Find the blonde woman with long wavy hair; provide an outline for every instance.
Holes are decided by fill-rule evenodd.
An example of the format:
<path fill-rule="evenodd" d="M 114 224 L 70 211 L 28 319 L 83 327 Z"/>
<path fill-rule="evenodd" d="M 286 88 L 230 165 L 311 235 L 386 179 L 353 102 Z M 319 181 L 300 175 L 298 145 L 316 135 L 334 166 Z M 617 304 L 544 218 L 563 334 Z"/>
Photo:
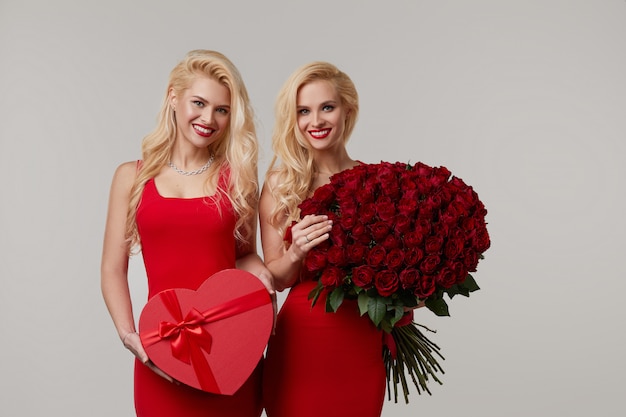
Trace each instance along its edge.
<path fill-rule="evenodd" d="M 270 275 L 256 252 L 256 230 L 258 197 L 257 160 L 258 149 L 253 113 L 245 86 L 239 72 L 229 59 L 215 51 L 193 50 L 171 72 L 155 129 L 142 140 L 142 160 L 123 163 L 117 168 L 112 181 L 104 239 L 101 270 L 101 286 L 105 302 L 123 345 L 135 355 L 135 408 L 138 416 L 228 416 L 257 417 L 261 415 L 260 365 L 237 393 L 232 396 L 211 394 L 180 384 L 155 366 L 148 358 L 136 330 L 128 283 L 128 257 L 141 250 L 148 279 L 148 299 L 164 289 L 175 288 L 196 289 L 204 280 L 220 270 L 237 267 L 253 273 L 273 292 Z"/>
<path fill-rule="evenodd" d="M 278 94 L 273 137 L 274 157 L 268 170 L 261 195 L 259 210 L 264 261 L 274 277 L 276 290 L 291 289 L 278 315 L 275 332 L 269 343 L 264 369 L 264 404 L 268 417 L 350 416 L 378 417 L 382 410 L 386 380 L 382 351 L 382 334 L 367 317 L 361 317 L 351 300 L 345 300 L 336 313 L 325 313 L 324 293 L 312 309 L 308 295 L 316 283 L 301 274 L 302 262 L 310 249 L 328 239 L 332 224 L 325 216 L 309 215 L 301 219 L 298 205 L 321 185 L 328 183 L 333 174 L 352 168 L 360 163 L 348 155 L 346 144 L 355 126 L 359 108 L 357 91 L 351 79 L 334 65 L 324 62 L 312 62 L 296 70 L 287 80 Z"/>

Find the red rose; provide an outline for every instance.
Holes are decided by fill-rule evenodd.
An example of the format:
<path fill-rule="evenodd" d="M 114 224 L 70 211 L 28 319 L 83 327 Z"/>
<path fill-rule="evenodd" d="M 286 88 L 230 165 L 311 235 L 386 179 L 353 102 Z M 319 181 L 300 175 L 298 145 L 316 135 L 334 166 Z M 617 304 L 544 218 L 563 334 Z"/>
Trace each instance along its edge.
<path fill-rule="evenodd" d="M 464 190 L 468 187 L 463 180 L 455 176 L 453 176 L 449 181 L 448 183 L 451 188 L 458 192 Z"/>
<path fill-rule="evenodd" d="M 353 213 L 342 212 L 341 215 L 339 222 L 340 227 L 344 230 L 349 231 L 352 229 L 357 222 L 358 219 L 356 215 Z"/>
<path fill-rule="evenodd" d="M 432 227 L 432 221 L 427 219 L 419 219 L 415 222 L 414 229 L 414 230 L 424 236 L 426 236 L 431 233 Z"/>
<path fill-rule="evenodd" d="M 483 219 L 484 222 L 484 218 L 487 214 L 487 211 L 484 205 L 481 201 L 477 200 L 474 209 L 474 215 L 479 217 Z"/>
<path fill-rule="evenodd" d="M 304 261 L 304 265 L 307 270 L 311 272 L 316 272 L 321 270 L 325 268 L 327 264 L 327 259 L 325 253 L 321 251 L 310 251 L 307 255 Z"/>
<path fill-rule="evenodd" d="M 321 212 L 322 212 L 321 205 L 315 200 L 311 199 L 307 199 L 299 205 L 300 211 L 300 216 L 303 217 L 306 215 L 313 214 L 317 214 Z"/>
<path fill-rule="evenodd" d="M 429 255 L 424 258 L 420 265 L 420 270 L 426 275 L 433 274 L 437 269 L 441 261 L 439 256 L 435 255 Z"/>
<path fill-rule="evenodd" d="M 408 196 L 413 196 L 412 192 L 416 192 L 417 190 L 416 175 L 414 171 L 406 170 L 402 174 L 401 178 L 399 180 L 401 191 L 402 189 L 403 198 L 413 198 Z M 416 197 L 415 200 L 419 200 Z"/>
<path fill-rule="evenodd" d="M 386 256 L 386 252 L 384 248 L 379 245 L 375 245 L 370 251 L 367 256 L 367 264 L 373 267 L 380 266 L 385 260 Z"/>
<path fill-rule="evenodd" d="M 438 187 L 439 186 L 445 183 L 447 183 L 451 173 L 447 168 L 441 166 L 439 167 L 435 167 L 433 170 L 433 174 L 430 180 L 433 185 Z"/>
<path fill-rule="evenodd" d="M 345 232 L 339 225 L 335 223 L 332 228 L 329 234 L 330 240 L 333 245 L 344 247 L 348 245 L 349 241 L 349 237 Z M 320 247 L 318 245 L 316 248 Z"/>
<path fill-rule="evenodd" d="M 420 230 L 413 230 L 413 231 L 406 233 L 404 237 L 404 241 L 406 246 L 409 247 L 418 247 L 423 241 L 425 237 L 425 234 Z"/>
<path fill-rule="evenodd" d="M 404 234 L 410 230 L 412 226 L 412 222 L 410 218 L 404 215 L 400 215 L 395 219 L 395 223 L 393 227 L 396 234 L 400 236 Z"/>
<path fill-rule="evenodd" d="M 420 216 L 426 215 L 431 216 L 431 214 L 435 212 L 441 207 L 442 203 L 441 197 L 435 194 L 430 194 L 420 205 Z"/>
<path fill-rule="evenodd" d="M 386 297 L 390 296 L 395 293 L 399 286 L 399 280 L 397 275 L 395 272 L 388 270 L 384 270 L 376 273 L 374 280 L 375 287 L 380 296 Z"/>
<path fill-rule="evenodd" d="M 389 184 L 396 184 L 397 182 L 396 171 L 392 164 L 381 162 L 378 167 L 376 173 L 378 180 L 383 187 Z"/>
<path fill-rule="evenodd" d="M 325 268 L 321 275 L 320 280 L 325 287 L 339 287 L 343 282 L 344 277 L 345 279 L 346 273 L 340 268 L 331 266 L 326 268 Z"/>
<path fill-rule="evenodd" d="M 386 260 L 386 264 L 389 269 L 397 270 L 403 265 L 404 259 L 404 254 L 402 250 L 398 249 L 393 249 L 387 253 Z"/>
<path fill-rule="evenodd" d="M 472 272 L 476 271 L 476 268 L 478 264 L 479 259 L 479 255 L 478 254 L 475 250 L 471 249 L 465 249 L 463 252 L 462 259 L 463 263 L 467 270 Z"/>
<path fill-rule="evenodd" d="M 363 262 L 367 251 L 367 246 L 359 243 L 355 243 L 348 246 L 347 251 L 347 256 L 348 260 L 352 263 L 359 264 Z"/>
<path fill-rule="evenodd" d="M 339 203 L 340 207 L 341 216 L 347 215 L 351 216 L 355 216 L 357 215 L 358 207 L 358 203 L 352 199 L 351 199 L 344 201 L 338 200 L 338 205 Z"/>
<path fill-rule="evenodd" d="M 388 199 L 379 200 L 379 201 L 376 205 L 377 214 L 380 220 L 386 221 L 390 220 L 394 218 L 396 214 L 396 204 L 392 200 Z"/>
<path fill-rule="evenodd" d="M 365 188 L 361 186 L 355 190 L 354 194 L 354 198 L 357 203 L 361 205 L 368 204 L 374 202 L 375 198 L 375 194 L 370 187 Z"/>
<path fill-rule="evenodd" d="M 417 211 L 419 206 L 419 202 L 417 198 L 410 197 L 405 194 L 401 200 L 399 201 L 397 209 L 399 214 L 406 216 L 413 216 Z"/>
<path fill-rule="evenodd" d="M 457 276 L 453 270 L 444 266 L 435 277 L 436 284 L 446 289 L 452 287 L 457 281 Z"/>
<path fill-rule="evenodd" d="M 403 289 L 408 289 L 406 290 L 414 289 L 419 280 L 420 276 L 419 271 L 413 268 L 405 269 L 399 273 L 399 278 L 400 282 Z"/>
<path fill-rule="evenodd" d="M 366 196 L 371 196 L 371 199 L 367 201 L 369 202 L 373 202 L 374 200 L 374 196 L 378 195 L 378 189 L 379 187 L 377 183 L 373 181 L 366 181 L 363 185 L 362 189 L 358 192 L 360 201 L 362 199 Z M 363 194 L 363 196 L 360 195 Z"/>
<path fill-rule="evenodd" d="M 456 225 L 459 221 L 459 219 L 465 214 L 462 214 L 464 209 L 459 207 L 453 202 L 445 208 L 447 209 L 441 211 L 439 218 L 440 222 L 447 225 Z"/>
<path fill-rule="evenodd" d="M 445 257 L 449 259 L 455 259 L 460 256 L 463 250 L 464 246 L 464 240 L 459 237 L 453 237 L 447 240 L 445 244 L 443 252 Z"/>
<path fill-rule="evenodd" d="M 482 227 L 477 230 L 473 243 L 474 246 L 479 253 L 482 253 L 487 250 L 490 246 L 490 238 L 486 227 Z"/>
<path fill-rule="evenodd" d="M 461 219 L 460 224 L 461 228 L 465 231 L 470 231 L 475 230 L 478 224 L 477 220 L 473 217 L 463 217 L 465 218 Z"/>
<path fill-rule="evenodd" d="M 369 226 L 370 231 L 373 238 L 377 242 L 381 241 L 390 233 L 390 229 L 388 224 L 384 222 L 379 221 Z"/>
<path fill-rule="evenodd" d="M 318 205 L 323 206 L 331 204 L 335 199 L 335 195 L 333 187 L 328 184 L 323 186 L 319 187 L 315 190 L 313 198 L 308 201 L 315 201 Z"/>
<path fill-rule="evenodd" d="M 360 165 L 351 169 L 343 171 L 339 174 L 343 181 L 343 185 L 351 189 L 358 189 L 362 188 L 362 185 L 366 176 L 367 170 L 368 168 L 364 165 Z"/>
<path fill-rule="evenodd" d="M 459 285 L 460 284 L 464 282 L 468 274 L 468 272 L 463 263 L 456 261 L 458 262 L 453 262 L 452 267 L 453 270 L 456 275 L 456 281 Z"/>
<path fill-rule="evenodd" d="M 342 246 L 336 245 L 331 245 L 326 252 L 327 262 L 332 265 L 340 267 L 347 265 L 347 257 L 344 250 Z"/>
<path fill-rule="evenodd" d="M 405 263 L 410 266 L 413 266 L 418 264 L 424 257 L 424 253 L 421 248 L 417 247 L 407 248 L 405 255 Z"/>
<path fill-rule="evenodd" d="M 357 242 L 364 244 L 369 244 L 371 240 L 371 237 L 365 225 L 360 223 L 356 223 L 351 232 L 352 238 Z"/>
<path fill-rule="evenodd" d="M 427 253 L 431 254 L 435 254 L 440 253 L 441 250 L 444 243 L 444 239 L 439 235 L 434 235 L 436 236 L 430 236 L 426 238 L 425 243 L 425 248 Z"/>
<path fill-rule="evenodd" d="M 417 282 L 417 286 L 414 292 L 415 296 L 417 296 L 420 300 L 424 300 L 434 293 L 436 289 L 435 278 L 431 275 L 422 275 Z"/>
<path fill-rule="evenodd" d="M 413 169 L 419 176 L 424 177 L 428 177 L 432 174 L 433 170 L 433 168 L 427 165 L 420 162 L 418 162 L 418 163 L 414 165 Z"/>
<path fill-rule="evenodd" d="M 393 249 L 397 249 L 401 247 L 402 243 L 397 237 L 392 234 L 388 234 L 380 244 L 388 251 L 392 250 Z"/>
<path fill-rule="evenodd" d="M 337 205 L 343 209 L 347 209 L 350 207 L 356 207 L 357 203 L 354 199 L 355 194 L 355 190 L 350 190 L 346 188 L 341 188 L 336 191 L 336 199 Z"/>
<path fill-rule="evenodd" d="M 357 213 L 360 222 L 364 224 L 370 223 L 375 218 L 376 214 L 376 207 L 375 203 L 367 203 L 360 206 Z"/>
<path fill-rule="evenodd" d="M 375 270 L 367 265 L 361 265 L 354 268 L 352 272 L 353 272 L 352 279 L 353 283 L 357 286 L 365 289 L 370 288 L 373 282 L 375 274 Z"/>

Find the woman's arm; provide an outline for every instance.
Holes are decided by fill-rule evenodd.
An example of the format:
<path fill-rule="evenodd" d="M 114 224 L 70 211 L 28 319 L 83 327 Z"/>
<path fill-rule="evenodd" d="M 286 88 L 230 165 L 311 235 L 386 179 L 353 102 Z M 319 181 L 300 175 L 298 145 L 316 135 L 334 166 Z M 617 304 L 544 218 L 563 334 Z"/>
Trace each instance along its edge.
<path fill-rule="evenodd" d="M 135 332 L 135 326 L 127 278 L 129 245 L 125 237 L 126 218 L 130 196 L 130 192 L 136 171 L 136 163 L 128 162 L 119 166 L 114 175 L 110 191 L 108 210 L 105 229 L 101 265 L 101 288 L 104 299 L 119 336 L 125 343 L 128 339 L 127 335 Z"/>
<path fill-rule="evenodd" d="M 263 252 L 266 265 L 274 278 L 274 286 L 276 290 L 281 291 L 294 285 L 298 278 L 302 261 L 310 249 L 327 239 L 333 223 L 325 216 L 307 216 L 292 227 L 292 243 L 287 245 L 282 236 L 274 226 L 269 223 L 270 213 L 277 203 L 269 188 L 268 181 L 272 181 L 272 177 L 268 177 L 261 193 L 259 208 L 259 214 L 261 226 L 261 235 Z"/>
<path fill-rule="evenodd" d="M 236 268 L 249 272 L 258 277 L 260 281 L 264 284 L 270 294 L 274 296 L 275 293 L 272 275 L 257 252 L 256 241 L 257 221 L 256 216 L 251 216 L 248 230 L 250 230 L 248 240 L 245 242 L 238 242 L 237 246 L 236 263 Z"/>
<path fill-rule="evenodd" d="M 137 167 L 136 162 L 128 162 L 119 166 L 114 174 L 109 197 L 109 202 L 104 237 L 101 265 L 101 289 L 105 302 L 121 341 L 139 360 L 161 376 L 171 382 L 175 382 L 172 378 L 156 367 L 149 359 L 141 343 L 140 337 L 136 331 L 128 282 L 129 243 L 126 239 L 126 219 L 130 198 L 130 193 L 135 176 Z"/>

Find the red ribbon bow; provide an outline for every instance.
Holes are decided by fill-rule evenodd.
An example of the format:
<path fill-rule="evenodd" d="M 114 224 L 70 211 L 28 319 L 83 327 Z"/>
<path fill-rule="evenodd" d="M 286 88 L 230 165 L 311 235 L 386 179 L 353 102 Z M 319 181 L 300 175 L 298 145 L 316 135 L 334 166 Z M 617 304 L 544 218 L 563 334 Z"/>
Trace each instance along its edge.
<path fill-rule="evenodd" d="M 212 335 L 202 327 L 205 321 L 205 317 L 197 309 L 192 308 L 181 322 L 177 324 L 163 321 L 160 323 L 158 332 L 161 339 L 171 339 L 171 345 L 172 355 L 183 362 L 190 364 L 192 355 L 190 347 L 195 344 L 208 353 L 210 353 L 212 341 Z M 178 307 L 180 315 L 180 308 L 178 304 L 178 299 L 174 297 L 175 302 Z"/>

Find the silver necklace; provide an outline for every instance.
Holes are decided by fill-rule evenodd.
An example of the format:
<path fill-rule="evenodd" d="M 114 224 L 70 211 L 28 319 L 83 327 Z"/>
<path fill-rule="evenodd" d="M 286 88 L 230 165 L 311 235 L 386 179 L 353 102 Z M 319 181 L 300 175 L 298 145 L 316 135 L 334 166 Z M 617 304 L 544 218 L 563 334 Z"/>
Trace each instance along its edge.
<path fill-rule="evenodd" d="M 168 166 L 173 169 L 178 173 L 182 175 L 189 176 L 197 175 L 202 173 L 206 171 L 211 165 L 214 159 L 214 154 L 211 154 L 211 155 L 208 161 L 201 167 L 193 171 L 187 171 L 180 169 L 174 164 L 170 161 L 168 162 Z"/>

